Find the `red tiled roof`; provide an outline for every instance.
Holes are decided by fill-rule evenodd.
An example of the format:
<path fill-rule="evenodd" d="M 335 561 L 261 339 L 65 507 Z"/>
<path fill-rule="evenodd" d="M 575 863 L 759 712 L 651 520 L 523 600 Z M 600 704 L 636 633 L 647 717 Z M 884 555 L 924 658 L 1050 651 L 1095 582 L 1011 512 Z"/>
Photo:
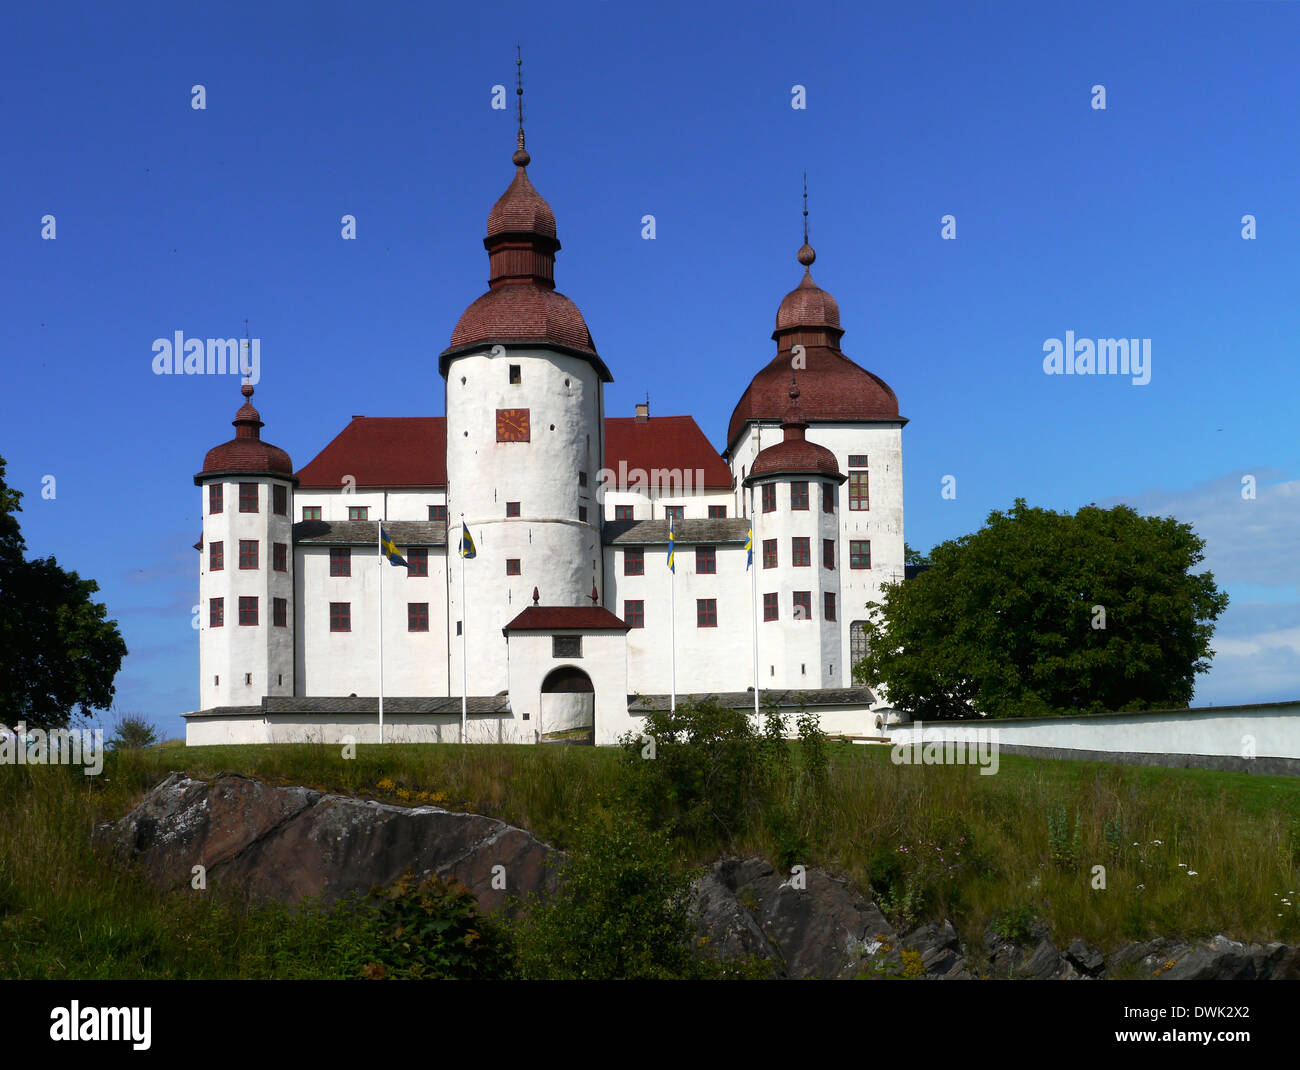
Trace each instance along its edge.
<path fill-rule="evenodd" d="M 200 483 L 205 477 L 227 473 L 236 473 L 280 475 L 292 478 L 293 469 L 291 459 L 286 451 L 260 439 L 260 430 L 264 425 L 257 410 L 250 402 L 255 388 L 249 383 L 243 383 L 241 390 L 245 400 L 232 423 L 236 430 L 236 438 L 207 451 L 202 471 L 195 478 L 195 484 Z"/>
<path fill-rule="evenodd" d="M 758 478 L 781 474 L 825 475 L 835 477 L 842 481 L 845 477 L 841 476 L 835 456 L 829 449 L 804 439 L 786 439 L 762 450 L 754 460 L 746 480 L 747 484 Z"/>
<path fill-rule="evenodd" d="M 504 626 L 503 632 L 516 631 L 546 631 L 559 629 L 604 630 L 627 631 L 631 627 L 607 609 L 597 606 L 564 607 L 558 606 L 530 606 Z"/>
<path fill-rule="evenodd" d="M 634 417 L 606 417 L 605 467 L 615 473 L 620 472 L 620 461 L 625 461 L 628 472 L 636 469 L 644 471 L 648 480 L 652 469 L 703 470 L 702 486 L 709 489 L 731 489 L 732 479 L 728 466 L 710 443 L 691 416 L 670 416 L 666 417 L 651 417 L 641 421 Z"/>
<path fill-rule="evenodd" d="M 552 209 L 532 185 L 523 166 L 517 166 L 516 173 L 510 185 L 494 205 L 489 215 L 487 228 L 489 237 L 510 233 L 533 233 L 555 238 L 557 234 L 555 217 Z"/>
<path fill-rule="evenodd" d="M 452 333 L 447 353 L 471 346 L 486 343 L 552 343 L 595 356 L 594 344 L 581 312 L 568 297 L 552 289 L 546 289 L 531 282 L 522 282 L 491 289 L 475 300 L 462 315 Z M 602 362 L 597 364 L 605 382 L 612 381 L 612 377 Z M 445 376 L 447 361 L 443 358 L 440 370 Z"/>
<path fill-rule="evenodd" d="M 357 417 L 297 474 L 303 489 L 340 489 L 345 475 L 352 475 L 358 487 L 446 487 L 446 417 Z M 731 475 L 725 463 L 690 416 L 652 417 L 640 424 L 633 418 L 606 418 L 605 467 L 618 474 L 622 460 L 626 471 L 641 470 L 663 469 L 704 470 L 704 487 L 712 489 L 731 488 Z"/>

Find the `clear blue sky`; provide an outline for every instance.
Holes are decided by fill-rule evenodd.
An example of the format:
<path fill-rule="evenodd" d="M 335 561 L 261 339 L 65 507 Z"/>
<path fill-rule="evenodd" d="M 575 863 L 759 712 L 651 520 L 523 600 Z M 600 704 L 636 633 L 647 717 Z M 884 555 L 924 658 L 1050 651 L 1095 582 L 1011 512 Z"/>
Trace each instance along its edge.
<path fill-rule="evenodd" d="M 910 423 L 904 431 L 906 540 L 918 549 L 971 531 L 1018 496 L 1057 510 L 1122 501 L 1189 521 L 1210 540 L 1207 564 L 1233 597 L 1198 705 L 1300 697 L 1300 434 L 1298 430 L 1300 5 L 1271 3 L 1065 4 L 497 3 L 487 5 L 248 4 L 9 4 L 0 19 L 3 146 L 0 440 L 30 549 L 95 579 L 131 650 L 118 679 L 118 709 L 146 714 L 173 735 L 197 700 L 197 472 L 207 449 L 231 436 L 238 380 L 152 374 L 153 339 L 242 335 L 245 317 L 263 346 L 257 402 L 268 438 L 305 465 L 354 415 L 440 415 L 443 401 L 436 360 L 463 308 L 486 287 L 485 216 L 512 176 L 513 114 L 490 109 L 493 84 L 513 86 L 515 42 L 523 44 L 530 174 L 559 219 L 558 287 L 577 301 L 614 376 L 606 411 L 626 415 L 648 389 L 654 415 L 690 413 L 721 449 L 730 412 L 752 374 L 771 358 L 774 310 L 799 277 L 801 171 L 808 170 L 816 279 L 840 301 L 846 353 L 890 382 Z M 1151 338 L 1152 382 L 1043 375 L 1043 342 L 1065 334 Z M 343 214 L 357 216 L 358 240 L 340 240 Z M 957 240 L 940 240 L 941 216 L 956 216 Z M 1242 240 L 1242 215 L 1257 217 L 1258 239 Z M 657 216 L 657 240 L 640 238 L 645 213 Z M 1090 107 L 1092 85 L 1106 86 L 1107 110 Z M 206 86 L 207 110 L 191 109 L 193 84 Z M 1242 501 L 1240 479 L 1257 478 L 1258 498 Z M 943 476 L 957 476 L 956 500 L 940 497 Z M 44 215 L 56 216 L 57 239 L 41 240 Z M 793 85 L 806 86 L 807 109 L 791 108 Z M 43 476 L 55 476 L 57 497 L 41 499 Z"/>

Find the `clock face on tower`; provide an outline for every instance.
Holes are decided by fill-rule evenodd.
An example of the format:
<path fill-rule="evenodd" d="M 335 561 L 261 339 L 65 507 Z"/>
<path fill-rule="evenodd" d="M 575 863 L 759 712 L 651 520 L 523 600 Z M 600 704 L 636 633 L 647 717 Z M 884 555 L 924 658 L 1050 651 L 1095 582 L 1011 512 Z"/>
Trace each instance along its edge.
<path fill-rule="evenodd" d="M 496 429 L 498 442 L 525 442 L 530 441 L 530 430 L 529 409 L 525 408 L 496 409 Z"/>

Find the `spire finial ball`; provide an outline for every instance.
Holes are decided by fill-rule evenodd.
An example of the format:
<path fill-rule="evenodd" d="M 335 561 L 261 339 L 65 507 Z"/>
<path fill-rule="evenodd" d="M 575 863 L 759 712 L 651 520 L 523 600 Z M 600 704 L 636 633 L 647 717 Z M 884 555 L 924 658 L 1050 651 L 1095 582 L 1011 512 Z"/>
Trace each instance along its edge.
<path fill-rule="evenodd" d="M 254 393 L 254 388 L 251 382 L 245 381 L 241 387 L 241 394 L 247 399 L 251 398 Z"/>
<path fill-rule="evenodd" d="M 813 248 L 806 243 L 798 250 L 797 257 L 798 262 L 806 267 L 810 267 L 815 262 L 816 254 Z"/>

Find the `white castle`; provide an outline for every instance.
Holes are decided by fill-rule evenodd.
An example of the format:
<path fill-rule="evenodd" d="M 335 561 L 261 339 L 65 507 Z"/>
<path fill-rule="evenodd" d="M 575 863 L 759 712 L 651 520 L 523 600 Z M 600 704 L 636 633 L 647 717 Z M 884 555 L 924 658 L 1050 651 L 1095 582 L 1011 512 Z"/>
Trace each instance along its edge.
<path fill-rule="evenodd" d="M 559 244 L 553 211 L 531 185 L 521 123 L 513 179 L 488 216 L 489 289 L 462 314 L 440 359 L 446 417 L 354 418 L 311 462 L 295 472 L 287 452 L 265 442 L 248 382 L 232 440 L 209 451 L 196 481 L 202 495 L 199 646 L 200 710 L 186 714 L 188 744 L 379 739 L 382 656 L 383 740 L 531 742 L 578 735 L 606 744 L 639 727 L 645 713 L 691 696 L 713 695 L 736 708 L 753 708 L 756 683 L 762 703 L 817 712 L 829 730 L 871 735 L 884 706 L 868 688 L 854 686 L 852 664 L 863 654 L 865 605 L 904 575 L 901 418 L 893 390 L 841 353 L 839 305 L 813 281 L 805 215 L 802 281 L 779 302 L 772 360 L 755 375 L 734 409 L 720 455 L 690 416 L 605 416 L 604 390 L 613 377 L 574 302 L 555 290 L 553 271 Z M 395 566 L 377 552 L 380 522 L 408 565 Z M 472 558 L 459 554 L 463 524 L 476 546 Z M 667 568 L 670 523 L 675 537 L 675 570 Z"/>

